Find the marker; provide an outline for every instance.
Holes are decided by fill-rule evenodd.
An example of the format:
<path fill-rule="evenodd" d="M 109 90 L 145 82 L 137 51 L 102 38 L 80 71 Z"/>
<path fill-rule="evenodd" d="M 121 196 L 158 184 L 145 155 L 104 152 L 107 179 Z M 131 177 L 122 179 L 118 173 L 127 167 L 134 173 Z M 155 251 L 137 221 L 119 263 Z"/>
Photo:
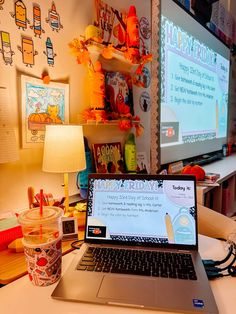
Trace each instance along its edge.
<path fill-rule="evenodd" d="M 34 5 L 33 8 L 33 17 L 34 27 L 33 25 L 35 35 L 38 35 L 40 37 L 42 32 L 41 21 L 41 11 L 39 6 L 38 5 Z"/>
<path fill-rule="evenodd" d="M 49 65 L 54 65 L 54 57 L 53 46 L 50 38 L 48 37 L 47 36 L 46 45 L 46 50 L 47 60 Z"/>
<path fill-rule="evenodd" d="M 18 27 L 23 29 L 27 28 L 26 11 L 26 7 L 24 3 L 20 0 L 19 0 L 15 2 L 15 22 Z"/>
<path fill-rule="evenodd" d="M 5 64 L 9 64 L 11 65 L 13 61 L 12 56 L 14 53 L 11 49 L 10 36 L 11 35 L 7 32 L 2 31 L 1 33 L 2 49 L 2 53 Z"/>
<path fill-rule="evenodd" d="M 49 17 L 50 23 L 52 28 L 58 30 L 60 29 L 60 19 L 59 15 L 56 11 L 56 7 L 54 1 L 52 4 L 51 11 L 49 11 Z"/>

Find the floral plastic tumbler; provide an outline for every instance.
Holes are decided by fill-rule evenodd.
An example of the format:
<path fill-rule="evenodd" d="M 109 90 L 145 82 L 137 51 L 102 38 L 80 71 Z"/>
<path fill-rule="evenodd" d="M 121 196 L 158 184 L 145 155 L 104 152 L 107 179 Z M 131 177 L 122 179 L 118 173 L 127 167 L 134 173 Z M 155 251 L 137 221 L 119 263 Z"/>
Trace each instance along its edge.
<path fill-rule="evenodd" d="M 18 219 L 22 228 L 24 249 L 29 277 L 32 283 L 37 286 L 47 286 L 54 283 L 60 278 L 61 272 L 61 262 L 62 258 L 61 245 L 61 219 L 63 212 L 61 208 L 51 206 L 44 206 L 42 212 L 37 208 L 26 210 L 20 213 Z"/>

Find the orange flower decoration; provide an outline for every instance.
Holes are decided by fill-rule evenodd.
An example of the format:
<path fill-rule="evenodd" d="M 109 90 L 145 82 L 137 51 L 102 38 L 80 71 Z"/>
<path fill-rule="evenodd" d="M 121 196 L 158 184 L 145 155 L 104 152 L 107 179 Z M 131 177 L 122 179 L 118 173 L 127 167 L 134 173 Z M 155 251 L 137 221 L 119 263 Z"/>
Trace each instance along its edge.
<path fill-rule="evenodd" d="M 114 49 L 113 45 L 109 44 L 111 45 L 109 45 L 103 49 L 102 56 L 106 59 L 112 59 L 113 55 L 114 50 L 115 52 L 115 47 Z"/>
<path fill-rule="evenodd" d="M 136 137 L 138 137 L 142 136 L 144 129 L 142 125 L 138 124 L 136 125 L 135 126 L 135 131 Z"/>
<path fill-rule="evenodd" d="M 145 54 L 147 55 L 143 55 L 142 58 L 143 62 L 146 63 L 153 61 L 152 60 L 152 54 Z"/>
<path fill-rule="evenodd" d="M 125 131 L 129 130 L 132 126 L 132 124 L 130 120 L 120 120 L 118 125 L 119 125 L 120 130 Z"/>
<path fill-rule="evenodd" d="M 125 115 L 130 113 L 130 107 L 124 103 L 121 103 L 117 105 L 118 111 L 120 114 L 124 114 Z"/>
<path fill-rule="evenodd" d="M 136 116 L 133 117 L 133 121 L 140 122 L 140 117 L 136 115 Z"/>
<path fill-rule="evenodd" d="M 136 74 L 139 75 L 141 75 L 144 67 L 146 63 L 151 62 L 152 60 L 152 54 L 148 54 L 146 55 L 142 55 L 142 58 L 140 64 L 136 70 Z"/>
<path fill-rule="evenodd" d="M 90 59 L 89 52 L 85 50 L 84 50 L 80 52 L 80 55 L 79 53 L 76 59 L 78 64 L 82 64 L 86 65 L 90 63 Z"/>
<path fill-rule="evenodd" d="M 84 121 L 85 119 L 85 121 L 92 120 L 96 120 L 96 117 L 95 112 L 90 109 L 87 109 L 83 111 L 81 115 Z"/>

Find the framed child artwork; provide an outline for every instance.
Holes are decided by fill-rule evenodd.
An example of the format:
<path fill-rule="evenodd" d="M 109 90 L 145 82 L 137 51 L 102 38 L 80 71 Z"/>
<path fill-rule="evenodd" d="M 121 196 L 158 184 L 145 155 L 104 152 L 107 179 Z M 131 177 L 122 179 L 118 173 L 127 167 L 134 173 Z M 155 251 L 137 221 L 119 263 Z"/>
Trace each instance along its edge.
<path fill-rule="evenodd" d="M 68 123 L 69 111 L 69 84 L 51 82 L 48 84 L 44 84 L 42 80 L 22 75 L 21 78 L 21 92 L 22 126 L 22 144 L 23 148 L 28 148 L 33 147 L 37 144 L 41 144 L 44 142 L 45 130 L 45 126 L 48 124 L 61 124 Z"/>

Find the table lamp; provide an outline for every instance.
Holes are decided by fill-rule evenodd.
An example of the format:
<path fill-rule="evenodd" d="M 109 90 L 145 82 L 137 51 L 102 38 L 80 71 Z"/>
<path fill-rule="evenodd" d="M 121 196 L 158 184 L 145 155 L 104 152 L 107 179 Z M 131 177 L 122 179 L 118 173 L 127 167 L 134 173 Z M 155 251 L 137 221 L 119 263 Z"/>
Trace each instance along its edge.
<path fill-rule="evenodd" d="M 86 167 L 85 151 L 82 126 L 74 125 L 46 125 L 45 139 L 44 144 L 43 163 L 42 170 L 46 172 L 59 173 L 64 173 L 64 180 L 65 202 L 65 212 L 69 212 L 69 201 L 68 178 L 68 173 L 83 171 Z"/>

